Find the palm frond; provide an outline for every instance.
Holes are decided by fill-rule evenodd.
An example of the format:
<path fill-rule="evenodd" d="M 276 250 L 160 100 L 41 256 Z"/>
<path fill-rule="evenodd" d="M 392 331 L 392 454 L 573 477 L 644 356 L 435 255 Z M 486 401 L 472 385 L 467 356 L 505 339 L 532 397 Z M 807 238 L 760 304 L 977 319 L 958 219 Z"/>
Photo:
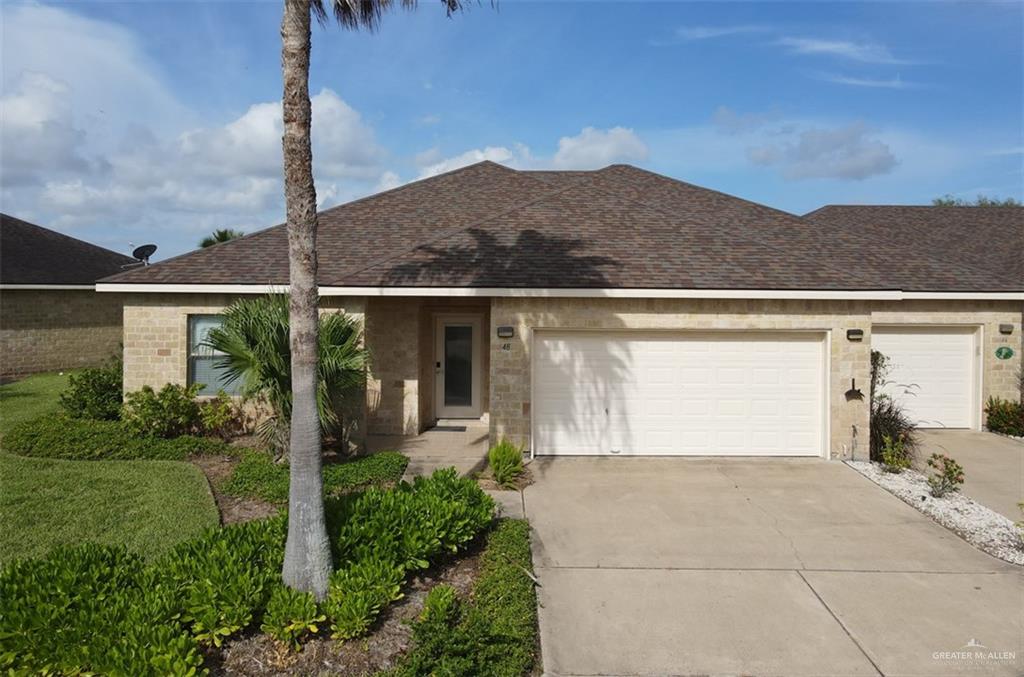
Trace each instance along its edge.
<path fill-rule="evenodd" d="M 344 27 L 354 29 L 364 28 L 370 31 L 376 30 L 384 13 L 392 9 L 396 5 L 400 5 L 401 9 L 412 10 L 417 6 L 417 0 L 328 0 L 331 6 L 330 12 L 338 23 Z M 323 0 L 312 0 L 311 7 L 313 14 L 321 25 L 327 24 L 329 13 Z M 440 0 L 449 16 L 455 12 L 462 10 L 464 3 L 460 0 Z"/>
<path fill-rule="evenodd" d="M 290 419 L 292 402 L 288 297 L 282 293 L 262 297 L 238 300 L 225 311 L 223 325 L 210 331 L 203 346 L 218 353 L 214 365 L 223 370 L 228 383 L 241 382 L 244 396 L 265 398 L 273 411 L 275 420 L 262 428 L 262 436 L 276 444 L 287 444 L 287 435 L 281 435 Z M 328 434 L 336 431 L 340 423 L 339 413 L 348 398 L 363 390 L 370 357 L 362 342 L 361 324 L 356 319 L 343 313 L 330 313 L 321 314 L 318 336 L 318 381 L 317 402 L 322 431 Z"/>

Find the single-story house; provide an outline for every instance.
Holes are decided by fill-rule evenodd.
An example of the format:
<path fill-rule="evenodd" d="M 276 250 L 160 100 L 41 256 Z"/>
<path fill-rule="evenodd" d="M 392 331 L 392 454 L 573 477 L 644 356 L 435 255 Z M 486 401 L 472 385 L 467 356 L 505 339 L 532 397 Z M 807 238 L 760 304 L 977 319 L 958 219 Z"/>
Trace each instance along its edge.
<path fill-rule="evenodd" d="M 369 433 L 414 435 L 445 419 L 486 419 L 492 440 L 507 436 L 538 455 L 593 454 L 865 457 L 868 452 L 870 353 L 873 348 L 891 352 L 916 385 L 916 416 L 926 425 L 979 428 L 988 396 L 1017 397 L 1014 372 L 1020 367 L 1024 284 L 1019 265 L 1024 246 L 1024 210 L 1012 209 L 975 241 L 974 210 L 963 207 L 937 244 L 934 233 L 881 236 L 904 226 L 871 217 L 863 225 L 834 225 L 827 209 L 805 218 L 626 165 L 615 165 L 596 171 L 516 171 L 487 161 L 322 211 L 318 239 L 320 292 L 324 311 L 340 309 L 362 318 L 373 361 L 367 389 L 366 426 Z M 288 282 L 286 229 L 279 226 L 101 281 L 98 291 L 124 294 L 125 388 L 194 380 L 217 380 L 197 343 L 225 306 L 240 296 L 285 289 Z"/>
<path fill-rule="evenodd" d="M 95 281 L 121 271 L 124 265 L 136 262 L 132 258 L 27 222 L 5 214 L 0 214 L 0 376 L 10 376 L 94 365 L 121 353 L 123 299 L 118 295 L 100 295 L 95 293 Z"/>

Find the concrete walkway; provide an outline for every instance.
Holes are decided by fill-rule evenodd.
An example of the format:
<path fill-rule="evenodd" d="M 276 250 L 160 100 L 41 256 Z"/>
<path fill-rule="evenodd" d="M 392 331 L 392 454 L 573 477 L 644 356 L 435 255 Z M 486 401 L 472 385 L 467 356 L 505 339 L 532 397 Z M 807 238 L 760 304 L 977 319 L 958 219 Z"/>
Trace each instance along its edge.
<path fill-rule="evenodd" d="M 367 449 L 370 453 L 387 450 L 400 451 L 410 459 L 403 479 L 409 480 L 420 475 L 428 475 L 438 468 L 455 467 L 463 476 L 486 468 L 489 430 L 487 423 L 478 421 L 464 422 L 460 421 L 430 429 L 416 436 L 369 435 L 367 439 Z"/>
<path fill-rule="evenodd" d="M 561 458 L 533 463 L 534 484 L 524 491 L 526 514 L 534 530 L 534 563 L 539 580 L 540 630 L 546 675 L 980 675 L 1020 675 L 1024 670 L 1024 591 L 1020 569 L 987 556 L 840 463 L 820 461 L 617 458 Z M 951 658 L 971 642 L 985 645 L 985 658 Z"/>
<path fill-rule="evenodd" d="M 918 464 L 926 475 L 930 470 L 924 465 L 932 453 L 943 453 L 955 459 L 964 467 L 965 481 L 962 490 L 965 495 L 1015 521 L 1019 521 L 1024 517 L 1017 504 L 1024 500 L 1024 442 L 991 433 L 965 430 L 930 430 L 919 432 L 923 443 L 918 456 Z"/>

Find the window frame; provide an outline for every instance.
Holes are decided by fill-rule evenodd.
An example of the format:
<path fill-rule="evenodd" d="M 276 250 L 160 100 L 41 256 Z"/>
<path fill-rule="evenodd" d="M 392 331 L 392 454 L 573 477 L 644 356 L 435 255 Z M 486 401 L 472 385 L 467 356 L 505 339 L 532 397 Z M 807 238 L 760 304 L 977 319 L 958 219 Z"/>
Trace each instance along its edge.
<path fill-rule="evenodd" d="M 212 318 L 218 318 L 222 326 L 224 317 L 223 313 L 196 313 L 187 315 L 186 340 L 186 383 L 190 386 L 196 383 L 196 365 L 199 360 L 212 360 L 225 353 L 208 348 L 201 348 L 202 342 L 195 342 L 195 325 L 197 321 Z M 231 384 L 204 384 L 204 390 L 199 393 L 200 397 L 215 397 L 221 389 L 229 396 L 236 397 L 241 395 L 241 384 L 239 380 Z M 213 388 L 212 392 L 207 392 L 207 388 Z"/>

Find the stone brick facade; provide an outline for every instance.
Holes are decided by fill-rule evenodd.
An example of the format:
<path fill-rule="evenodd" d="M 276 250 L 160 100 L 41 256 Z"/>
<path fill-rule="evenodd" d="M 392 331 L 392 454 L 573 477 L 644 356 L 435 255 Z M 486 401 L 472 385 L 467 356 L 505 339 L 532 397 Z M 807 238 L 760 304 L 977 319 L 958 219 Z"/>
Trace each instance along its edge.
<path fill-rule="evenodd" d="M 0 292 L 0 374 L 6 376 L 93 366 L 119 354 L 122 337 L 122 295 L 114 293 L 98 293 L 90 289 L 76 290 L 50 290 L 6 289 Z"/>
<path fill-rule="evenodd" d="M 990 396 L 1015 400 L 1021 396 L 1017 374 L 1021 368 L 1024 349 L 1024 337 L 1022 333 L 1022 308 L 1020 302 L 982 301 L 930 301 L 917 300 L 911 301 L 872 304 L 872 324 L 911 324 L 964 326 L 981 327 L 982 383 L 980 408 Z M 995 351 L 1003 345 L 1012 348 L 1014 355 L 1009 359 L 1003 360 L 996 358 Z M 1000 325 L 1010 324 L 1013 330 L 1007 335 L 1000 333 Z"/>
<path fill-rule="evenodd" d="M 853 378 L 864 391 L 870 376 L 870 341 L 851 342 L 846 339 L 846 329 L 859 328 L 870 334 L 870 309 L 862 302 L 682 299 L 576 299 L 494 298 L 491 319 L 493 333 L 498 325 L 513 325 L 516 329 L 515 338 L 508 342 L 491 344 L 492 385 L 490 419 L 492 439 L 507 437 L 529 446 L 530 426 L 530 345 L 534 329 L 550 328 L 579 329 L 734 330 L 789 330 L 829 332 L 830 394 L 830 452 L 833 458 L 867 457 L 868 449 L 868 401 L 847 401 L 844 395 Z"/>
<path fill-rule="evenodd" d="M 484 414 L 489 417 L 491 439 L 506 437 L 530 445 L 531 341 L 535 328 L 600 329 L 810 331 L 827 336 L 829 375 L 828 447 L 832 458 L 866 457 L 868 452 L 868 400 L 846 400 L 845 393 L 854 381 L 868 395 L 872 324 L 949 325 L 978 325 L 982 336 L 982 396 L 1017 397 L 1015 375 L 1021 364 L 1022 338 L 1020 302 L 942 301 L 895 302 L 810 300 L 598 299 L 508 298 L 474 299 L 324 297 L 324 311 L 342 309 L 365 320 L 365 336 L 372 362 L 367 386 L 366 431 L 375 435 L 415 435 L 434 423 L 434 349 L 437 317 L 446 313 L 479 314 L 484 318 Z M 134 294 L 126 296 L 124 309 L 125 389 L 186 380 L 188 315 L 220 312 L 233 299 L 224 295 Z M 510 340 L 494 338 L 499 325 L 513 325 L 516 335 Z M 995 348 L 1006 345 L 1016 353 L 1010 360 L 995 359 Z M 865 338 L 858 343 L 847 339 L 846 329 L 863 329 Z M 1000 334 L 999 324 L 1012 324 L 1012 334 Z"/>
<path fill-rule="evenodd" d="M 159 387 L 167 383 L 186 383 L 188 378 L 188 345 L 189 315 L 219 314 L 238 297 L 221 294 L 181 294 L 140 293 L 124 295 L 124 388 L 126 392 L 137 390 L 146 385 Z M 361 298 L 324 297 L 321 302 L 322 311 L 344 310 L 362 321 L 366 302 Z"/>

